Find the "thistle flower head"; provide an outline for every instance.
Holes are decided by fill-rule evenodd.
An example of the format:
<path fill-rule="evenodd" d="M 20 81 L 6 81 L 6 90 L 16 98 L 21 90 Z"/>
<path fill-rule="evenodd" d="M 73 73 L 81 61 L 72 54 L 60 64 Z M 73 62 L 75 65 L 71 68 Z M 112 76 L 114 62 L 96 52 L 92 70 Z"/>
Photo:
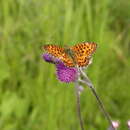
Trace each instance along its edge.
<path fill-rule="evenodd" d="M 77 68 L 71 67 L 67 67 L 61 62 L 57 64 L 56 63 L 57 72 L 57 76 L 60 81 L 65 82 L 67 83 L 76 81 L 78 77 L 78 72 Z"/>
<path fill-rule="evenodd" d="M 55 64 L 56 68 L 56 74 L 58 79 L 62 82 L 68 83 L 76 81 L 78 77 L 78 71 L 76 67 L 69 67 L 65 66 L 63 62 L 51 55 L 47 53 L 44 53 L 46 54 L 42 54 L 44 55 L 42 56 L 45 61 L 51 63 Z"/>

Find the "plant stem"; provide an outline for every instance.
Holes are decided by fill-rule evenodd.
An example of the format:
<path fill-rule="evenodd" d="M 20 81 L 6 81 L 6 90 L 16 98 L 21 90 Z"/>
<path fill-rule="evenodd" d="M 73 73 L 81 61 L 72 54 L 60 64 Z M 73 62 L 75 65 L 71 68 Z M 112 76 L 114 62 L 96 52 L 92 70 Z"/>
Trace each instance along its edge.
<path fill-rule="evenodd" d="M 80 98 L 79 85 L 77 81 L 75 83 L 76 94 L 76 98 L 77 108 L 77 112 L 78 116 L 81 129 L 82 130 L 84 130 L 84 125 L 81 114 L 80 102 Z"/>
<path fill-rule="evenodd" d="M 80 71 L 84 79 L 85 80 L 78 80 L 81 81 L 83 83 L 85 83 L 91 90 L 94 96 L 95 96 L 99 106 L 104 115 L 110 124 L 113 129 L 114 130 L 116 129 L 113 127 L 112 121 L 109 114 L 108 113 L 105 109 L 105 108 L 101 100 L 97 94 L 96 90 L 95 90 L 94 86 L 86 74 L 80 69 Z"/>

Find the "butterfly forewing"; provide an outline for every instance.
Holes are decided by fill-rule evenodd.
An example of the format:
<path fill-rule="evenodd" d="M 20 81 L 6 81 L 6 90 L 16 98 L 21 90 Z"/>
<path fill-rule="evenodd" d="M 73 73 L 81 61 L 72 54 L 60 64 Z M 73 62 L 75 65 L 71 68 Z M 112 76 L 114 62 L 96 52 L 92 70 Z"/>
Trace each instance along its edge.
<path fill-rule="evenodd" d="M 43 48 L 45 50 L 50 54 L 55 57 L 61 60 L 66 66 L 70 67 L 74 66 L 73 63 L 72 59 L 66 54 L 65 49 L 57 45 L 44 45 Z"/>
<path fill-rule="evenodd" d="M 95 43 L 83 42 L 85 43 L 80 43 L 70 48 L 73 50 L 75 54 L 75 58 L 79 67 L 81 67 L 85 66 L 89 64 L 89 59 L 90 61 L 91 56 L 95 51 L 97 47 L 97 44 Z"/>

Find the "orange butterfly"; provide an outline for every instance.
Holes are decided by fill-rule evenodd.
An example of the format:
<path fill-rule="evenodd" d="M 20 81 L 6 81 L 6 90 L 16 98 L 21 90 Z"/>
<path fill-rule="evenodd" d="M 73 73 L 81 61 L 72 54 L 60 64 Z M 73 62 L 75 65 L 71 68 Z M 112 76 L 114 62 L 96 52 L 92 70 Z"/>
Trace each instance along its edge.
<path fill-rule="evenodd" d="M 68 48 L 63 48 L 57 45 L 45 45 L 41 48 L 46 51 L 47 51 L 47 53 L 51 54 L 53 56 L 59 59 L 68 67 L 73 67 L 77 65 L 77 66 L 82 67 L 87 66 L 89 63 L 91 56 L 95 51 L 97 47 L 97 44 L 92 42 L 83 42 Z"/>

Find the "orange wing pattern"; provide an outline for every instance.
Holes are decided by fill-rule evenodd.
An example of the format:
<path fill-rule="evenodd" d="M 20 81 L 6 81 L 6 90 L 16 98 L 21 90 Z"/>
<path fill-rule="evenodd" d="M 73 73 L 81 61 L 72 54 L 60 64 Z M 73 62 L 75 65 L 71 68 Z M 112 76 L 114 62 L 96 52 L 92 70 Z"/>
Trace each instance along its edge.
<path fill-rule="evenodd" d="M 66 54 L 65 49 L 56 45 L 44 45 L 43 48 L 45 50 L 50 54 L 55 57 L 61 60 L 66 66 L 70 67 L 74 66 L 73 63 L 72 59 L 70 58 L 72 57 L 68 57 L 70 56 Z"/>
<path fill-rule="evenodd" d="M 95 51 L 97 47 L 97 44 L 95 43 L 83 42 L 85 43 L 80 43 L 70 48 L 73 50 L 73 51 L 75 55 L 76 60 L 79 67 L 81 67 L 85 66 L 89 64 L 89 59 L 90 61 L 91 56 Z"/>
<path fill-rule="evenodd" d="M 77 64 L 79 67 L 83 67 L 89 64 L 89 59 L 90 61 L 91 56 L 95 51 L 97 47 L 97 44 L 95 43 L 83 42 L 85 43 L 80 43 L 67 49 L 68 50 L 72 51 L 74 59 L 73 61 L 73 58 L 67 53 L 66 49 L 63 48 L 56 45 L 44 45 L 43 48 L 45 50 L 50 54 L 55 57 L 59 59 L 68 67 L 73 67 Z M 73 62 L 76 61 L 76 64 Z"/>

